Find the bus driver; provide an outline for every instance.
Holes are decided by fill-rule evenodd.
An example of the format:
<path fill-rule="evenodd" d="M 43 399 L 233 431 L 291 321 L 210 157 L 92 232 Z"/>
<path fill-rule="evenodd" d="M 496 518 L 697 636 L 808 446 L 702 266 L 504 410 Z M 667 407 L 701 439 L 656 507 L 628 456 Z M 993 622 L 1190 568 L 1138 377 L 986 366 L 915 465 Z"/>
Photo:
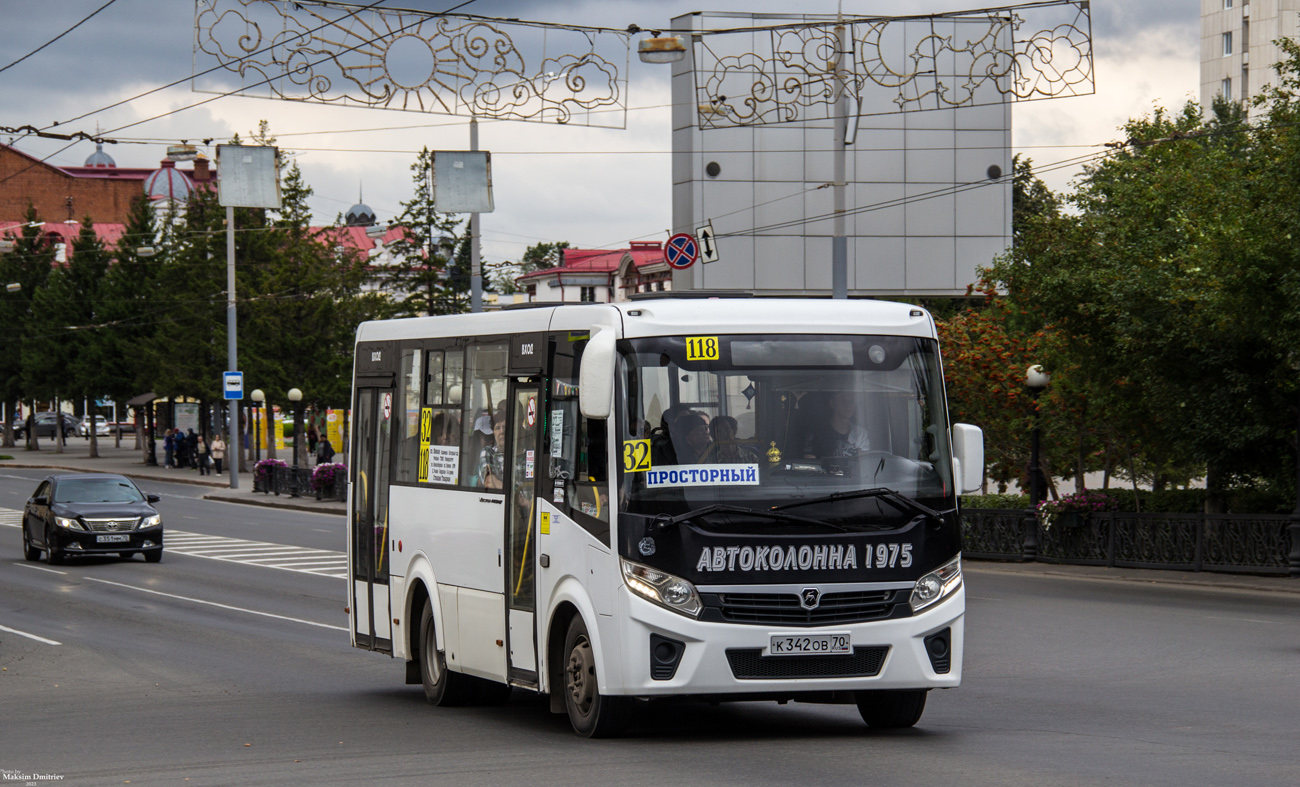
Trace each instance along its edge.
<path fill-rule="evenodd" d="M 851 457 L 871 450 L 871 442 L 867 431 L 852 421 L 856 404 L 852 392 L 838 389 L 831 394 L 826 417 L 813 427 L 805 443 L 804 458 L 833 457 Z"/>

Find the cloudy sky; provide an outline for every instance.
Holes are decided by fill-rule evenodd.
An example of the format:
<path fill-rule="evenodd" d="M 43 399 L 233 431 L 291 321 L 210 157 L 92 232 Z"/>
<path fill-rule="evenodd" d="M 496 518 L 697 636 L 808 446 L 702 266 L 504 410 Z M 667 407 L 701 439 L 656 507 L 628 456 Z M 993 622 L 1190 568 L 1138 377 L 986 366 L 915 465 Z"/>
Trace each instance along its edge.
<path fill-rule="evenodd" d="M 412 192 L 410 167 L 419 149 L 468 150 L 468 120 L 447 115 L 316 105 L 233 96 L 127 128 L 122 128 L 212 97 L 191 91 L 189 82 L 95 112 L 192 74 L 195 58 L 194 4 L 183 0 L 117 0 L 56 43 L 0 73 L 0 127 L 61 125 L 60 132 L 103 130 L 125 142 L 105 147 L 120 166 L 156 166 L 170 141 L 226 140 L 234 133 L 246 134 L 265 118 L 281 147 L 292 150 L 314 192 L 314 222 L 327 224 L 356 201 L 360 190 L 382 220 L 392 219 Z M 619 247 L 634 239 L 663 239 L 671 221 L 669 69 L 640 63 L 633 54 L 628 69 L 626 129 L 609 129 L 515 122 L 480 122 L 480 148 L 492 151 L 496 212 L 483 215 L 484 256 L 488 261 L 514 260 L 531 242 L 565 240 L 580 248 Z M 1199 0 L 1128 1 L 1094 0 L 1092 7 L 1097 89 L 1093 96 L 1018 104 L 1014 110 L 1014 145 L 1043 169 L 1119 137 L 1117 128 L 1126 119 L 1194 98 L 1199 84 Z M 836 0 L 750 0 L 745 3 L 668 0 L 549 0 L 545 2 L 475 0 L 461 10 L 486 16 L 624 28 L 634 23 L 643 28 L 668 27 L 671 17 L 700 10 L 737 10 L 807 14 L 835 13 Z M 0 67 L 11 64 L 103 6 L 106 0 L 0 0 Z M 842 0 L 845 14 L 916 14 L 979 7 L 945 0 Z M 84 140 L 59 153 L 65 142 L 4 135 L 0 139 L 57 165 L 81 165 L 95 147 Z M 389 0 L 381 5 L 440 12 L 459 0 Z M 1050 186 L 1063 190 L 1077 169 L 1045 173 Z"/>

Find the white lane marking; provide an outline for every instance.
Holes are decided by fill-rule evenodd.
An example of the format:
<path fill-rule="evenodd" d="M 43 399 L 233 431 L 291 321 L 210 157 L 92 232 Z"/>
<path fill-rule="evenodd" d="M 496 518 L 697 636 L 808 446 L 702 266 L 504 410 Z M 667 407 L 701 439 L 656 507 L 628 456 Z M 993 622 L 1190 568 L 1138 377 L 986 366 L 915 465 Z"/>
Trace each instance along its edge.
<path fill-rule="evenodd" d="M 90 577 L 84 577 L 85 580 L 170 598 L 214 607 L 282 620 L 301 623 L 307 625 L 339 631 L 348 631 L 347 627 L 340 627 L 327 624 L 239 607 L 168 593 Z"/>
<path fill-rule="evenodd" d="M 60 571 L 40 566 L 33 565 L 26 563 L 15 562 L 14 565 L 22 566 L 27 568 L 63 575 L 67 575 L 68 572 Z"/>
<path fill-rule="evenodd" d="M 347 578 L 347 553 L 210 535 L 178 530 L 166 529 L 163 537 L 167 553 L 278 569 L 333 578 Z M 22 510 L 0 508 L 0 526 L 21 527 Z M 303 558 L 314 558 L 310 566 L 303 563 Z"/>
<path fill-rule="evenodd" d="M 62 643 L 32 634 L 0 625 L 0 631 L 11 633 L 47 644 L 54 645 L 61 645 Z"/>

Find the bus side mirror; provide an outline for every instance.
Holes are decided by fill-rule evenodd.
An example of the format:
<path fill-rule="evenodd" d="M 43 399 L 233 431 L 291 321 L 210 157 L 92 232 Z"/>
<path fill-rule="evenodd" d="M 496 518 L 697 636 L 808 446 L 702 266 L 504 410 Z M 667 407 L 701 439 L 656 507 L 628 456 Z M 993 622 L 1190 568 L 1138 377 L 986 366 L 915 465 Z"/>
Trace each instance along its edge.
<path fill-rule="evenodd" d="M 587 418 L 602 420 L 607 419 L 612 411 L 613 390 L 616 356 L 616 344 L 615 331 L 608 326 L 594 331 L 582 354 L 579 375 L 579 404 L 582 415 Z"/>
<path fill-rule="evenodd" d="M 952 424 L 954 467 L 955 480 L 957 487 L 957 494 L 964 494 L 977 491 L 982 487 L 984 471 L 984 452 L 983 433 L 979 427 L 967 424 Z"/>

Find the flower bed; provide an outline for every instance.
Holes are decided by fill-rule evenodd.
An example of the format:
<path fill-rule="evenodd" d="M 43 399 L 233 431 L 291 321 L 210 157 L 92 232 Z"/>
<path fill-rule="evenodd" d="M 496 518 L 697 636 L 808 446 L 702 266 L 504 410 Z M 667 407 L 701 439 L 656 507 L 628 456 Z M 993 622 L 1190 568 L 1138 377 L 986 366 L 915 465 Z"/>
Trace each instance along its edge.
<path fill-rule="evenodd" d="M 272 490 L 274 467 L 289 467 L 285 461 L 277 459 L 265 459 L 257 462 L 254 467 L 254 491 L 268 492 Z"/>
<path fill-rule="evenodd" d="M 347 483 L 347 465 L 340 462 L 327 462 L 323 464 L 317 464 L 316 469 L 312 471 L 312 492 L 326 492 Z"/>
<path fill-rule="evenodd" d="M 1037 515 L 1045 531 L 1049 530 L 1057 522 L 1063 526 L 1085 522 L 1092 513 L 1103 511 L 1115 511 L 1120 509 L 1119 501 L 1104 492 L 1093 490 L 1087 490 L 1065 496 L 1055 501 L 1047 500 L 1040 502 L 1037 508 Z"/>

